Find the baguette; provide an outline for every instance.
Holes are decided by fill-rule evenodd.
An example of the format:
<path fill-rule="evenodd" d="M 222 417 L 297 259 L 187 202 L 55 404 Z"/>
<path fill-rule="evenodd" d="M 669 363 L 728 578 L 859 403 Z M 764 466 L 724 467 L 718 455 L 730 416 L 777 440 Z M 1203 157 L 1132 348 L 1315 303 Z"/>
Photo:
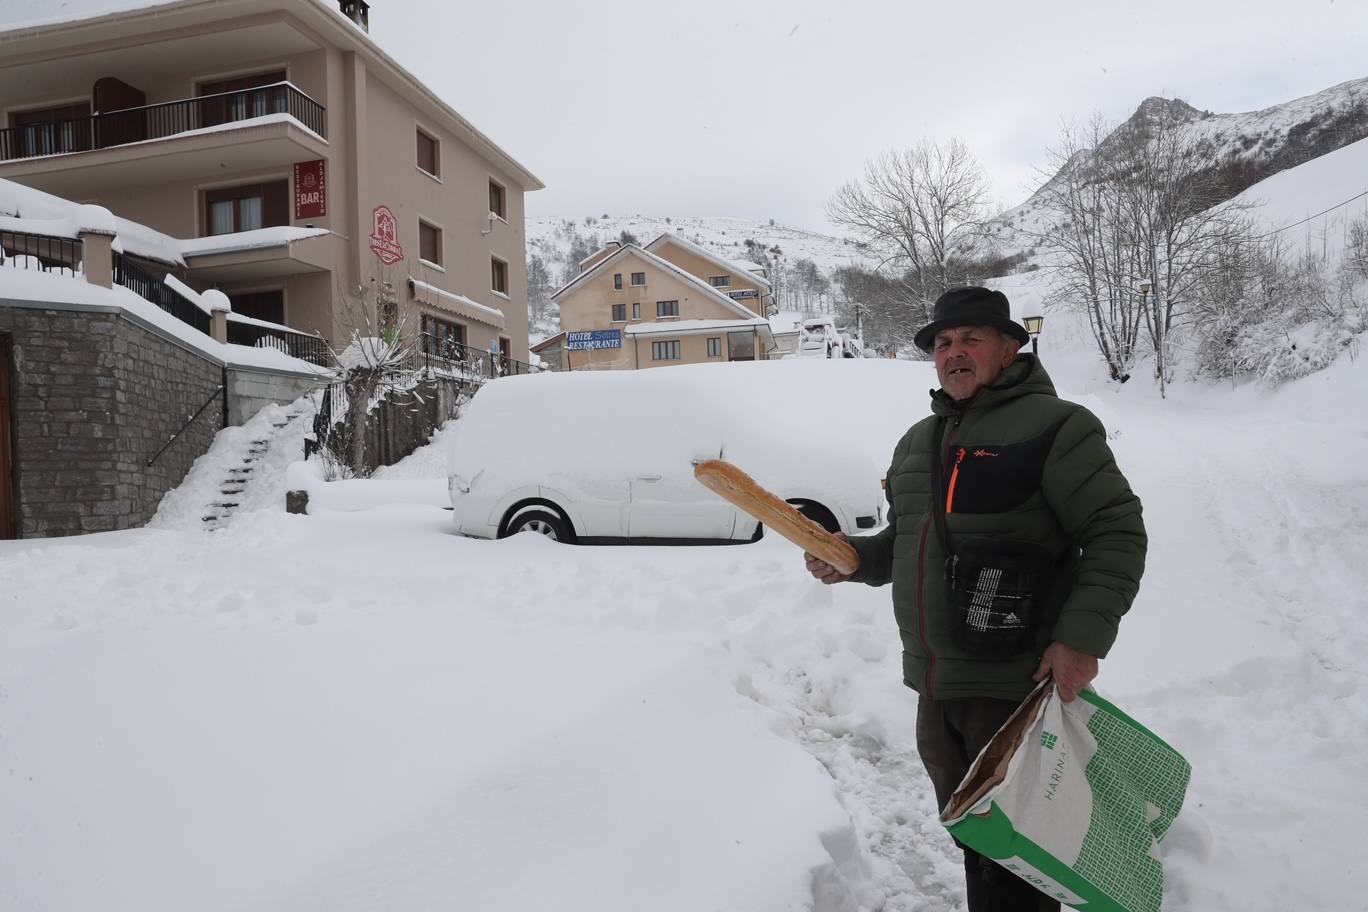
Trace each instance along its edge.
<path fill-rule="evenodd" d="M 705 486 L 807 552 L 829 564 L 844 575 L 852 575 L 859 567 L 859 555 L 849 543 L 837 537 L 761 486 L 739 468 L 723 460 L 709 460 L 697 464 L 694 476 Z"/>

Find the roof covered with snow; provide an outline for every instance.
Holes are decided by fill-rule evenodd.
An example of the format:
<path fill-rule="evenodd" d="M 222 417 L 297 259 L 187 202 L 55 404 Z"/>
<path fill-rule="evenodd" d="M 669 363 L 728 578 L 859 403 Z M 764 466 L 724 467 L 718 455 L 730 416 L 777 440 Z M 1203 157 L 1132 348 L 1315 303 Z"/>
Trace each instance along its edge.
<path fill-rule="evenodd" d="M 664 232 L 646 246 L 645 249 L 654 253 L 661 247 L 671 244 L 707 260 L 713 263 L 728 273 L 753 281 L 767 289 L 770 287 L 770 282 L 764 276 L 755 274 L 753 270 L 764 268 L 749 261 L 739 262 L 722 257 L 672 232 Z"/>
<path fill-rule="evenodd" d="M 594 277 L 601 275 L 613 265 L 630 256 L 636 256 L 646 262 L 670 273 L 694 287 L 711 299 L 724 305 L 729 309 L 748 319 L 756 316 L 753 312 L 711 286 L 707 282 L 658 255 L 636 245 L 627 244 L 592 267 L 574 278 L 550 297 L 554 301 L 569 293 Z"/>

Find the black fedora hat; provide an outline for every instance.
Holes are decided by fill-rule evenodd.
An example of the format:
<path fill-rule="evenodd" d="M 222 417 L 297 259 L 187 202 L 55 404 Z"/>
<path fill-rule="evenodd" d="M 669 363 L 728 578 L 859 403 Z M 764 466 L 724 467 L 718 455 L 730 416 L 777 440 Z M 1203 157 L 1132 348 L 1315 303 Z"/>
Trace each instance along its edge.
<path fill-rule="evenodd" d="M 915 334 L 914 343 L 924 351 L 930 352 L 937 333 L 943 329 L 964 326 L 990 326 L 1007 333 L 1024 346 L 1031 339 L 1023 326 L 1011 319 L 1008 299 L 1002 292 L 978 286 L 970 286 L 952 289 L 942 294 L 934 304 L 932 321 Z"/>

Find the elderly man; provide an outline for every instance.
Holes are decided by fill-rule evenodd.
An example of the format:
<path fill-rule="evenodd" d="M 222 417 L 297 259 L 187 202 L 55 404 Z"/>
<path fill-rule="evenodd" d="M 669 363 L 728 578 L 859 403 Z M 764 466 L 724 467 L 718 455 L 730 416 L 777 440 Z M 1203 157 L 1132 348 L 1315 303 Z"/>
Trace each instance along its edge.
<path fill-rule="evenodd" d="M 889 583 L 902 642 L 904 683 L 918 692 L 917 746 L 942 809 L 978 754 L 1036 682 L 1051 674 L 1063 700 L 1071 701 L 1095 676 L 1139 587 L 1147 543 L 1139 501 L 1117 467 L 1100 422 L 1086 408 L 1061 400 L 1036 356 L 1018 352 L 1029 337 L 1011 318 L 1007 298 L 1000 292 L 972 286 L 951 290 L 936 301 L 932 322 L 915 335 L 916 345 L 933 354 L 941 389 L 931 392 L 932 415 L 914 425 L 896 446 L 885 484 L 890 507 L 887 527 L 876 534 L 850 539 L 860 557 L 859 571 L 848 577 L 808 554 L 807 569 L 826 584 L 850 580 L 877 586 Z M 965 849 L 969 912 L 1057 910 L 1059 905 L 990 860 Z"/>

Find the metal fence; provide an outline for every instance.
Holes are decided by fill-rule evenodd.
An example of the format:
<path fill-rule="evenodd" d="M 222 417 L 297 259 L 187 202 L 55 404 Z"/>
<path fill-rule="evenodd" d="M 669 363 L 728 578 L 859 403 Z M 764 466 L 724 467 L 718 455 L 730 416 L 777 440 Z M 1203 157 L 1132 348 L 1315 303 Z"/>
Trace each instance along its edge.
<path fill-rule="evenodd" d="M 83 246 L 82 240 L 10 231 L 0 231 L 0 266 L 51 273 L 73 277 L 79 274 L 83 258 Z"/>
<path fill-rule="evenodd" d="M 208 335 L 212 332 L 210 315 L 184 297 L 147 269 L 141 266 L 131 257 L 115 252 L 113 256 L 113 278 L 115 283 L 124 286 L 183 322 Z"/>
<path fill-rule="evenodd" d="M 418 361 L 421 369 L 429 373 L 442 373 L 461 378 L 483 381 L 505 376 L 531 373 L 536 372 L 530 364 L 513 359 L 501 354 L 471 347 L 449 338 L 441 338 L 424 332 L 420 338 Z"/>
<path fill-rule="evenodd" d="M 40 124 L 31 124 L 0 130 L 0 161 L 113 147 L 277 113 L 288 114 L 326 140 L 326 109 L 289 83 L 278 83 L 273 85 L 174 101 Z"/>
<path fill-rule="evenodd" d="M 227 339 L 229 343 L 248 346 L 274 348 L 294 357 L 322 366 L 331 365 L 331 354 L 327 341 L 320 336 L 305 334 L 283 326 L 267 326 L 260 323 L 236 320 L 230 315 L 227 326 Z"/>

